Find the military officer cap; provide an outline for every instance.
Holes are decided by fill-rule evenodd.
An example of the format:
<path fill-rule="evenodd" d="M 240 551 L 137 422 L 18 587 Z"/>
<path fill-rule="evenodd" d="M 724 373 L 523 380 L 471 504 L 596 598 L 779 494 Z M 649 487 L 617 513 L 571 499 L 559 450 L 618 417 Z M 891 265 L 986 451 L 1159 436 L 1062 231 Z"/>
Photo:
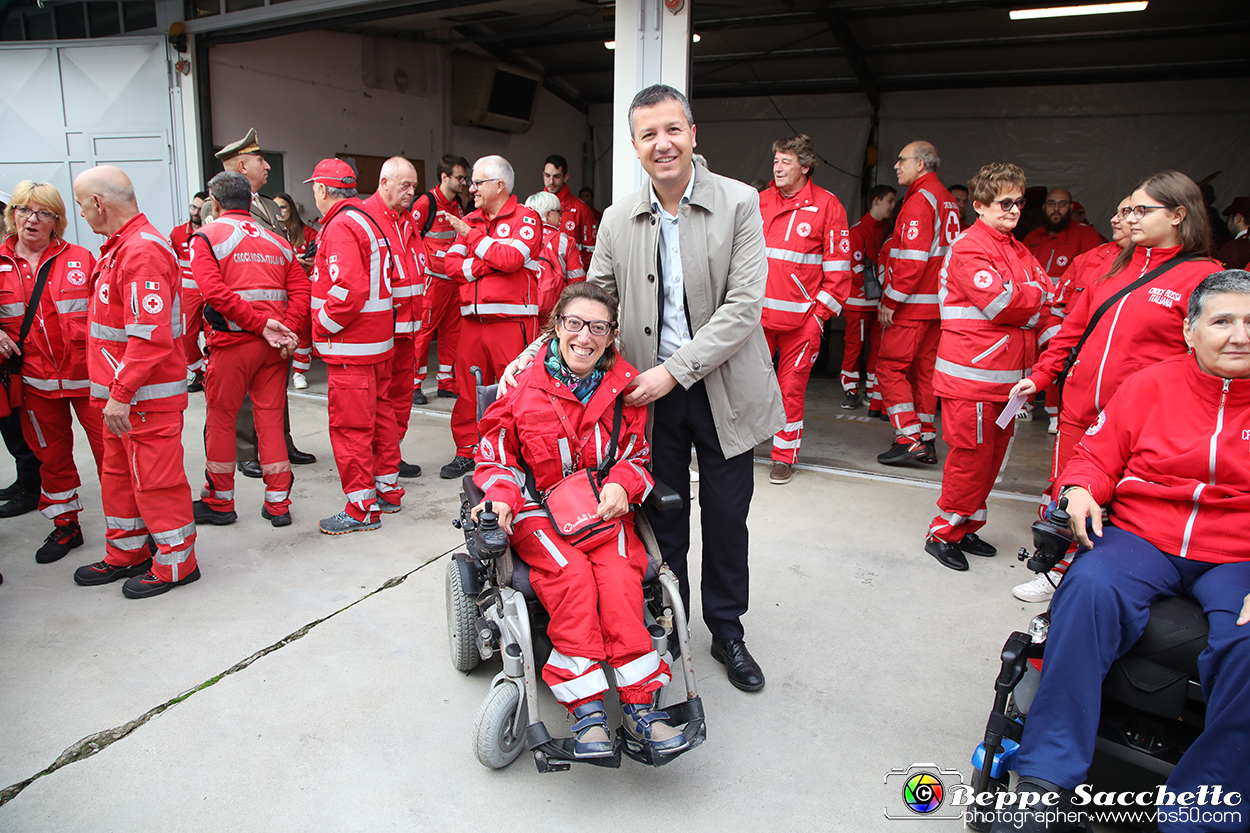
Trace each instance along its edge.
<path fill-rule="evenodd" d="M 255 128 L 251 128 L 244 138 L 227 145 L 215 154 L 216 158 L 224 162 L 236 156 L 246 154 L 261 154 L 261 150 Z"/>

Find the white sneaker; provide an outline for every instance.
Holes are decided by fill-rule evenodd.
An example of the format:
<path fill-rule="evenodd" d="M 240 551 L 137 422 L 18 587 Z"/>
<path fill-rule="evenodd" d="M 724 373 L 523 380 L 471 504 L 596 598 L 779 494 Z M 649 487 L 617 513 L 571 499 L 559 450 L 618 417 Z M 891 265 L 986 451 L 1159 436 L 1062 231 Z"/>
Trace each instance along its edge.
<path fill-rule="evenodd" d="M 1051 583 L 1053 581 L 1056 585 L 1061 579 L 1063 574 L 1052 571 L 1048 574 L 1039 574 L 1031 581 L 1015 586 L 1012 590 L 1013 596 L 1022 601 L 1033 603 L 1043 603 L 1051 599 L 1055 590 Z M 1050 582 L 1046 579 L 1049 574 Z"/>
<path fill-rule="evenodd" d="M 292 378 L 292 383 L 294 388 L 300 390 L 308 388 L 308 383 L 304 374 L 299 372 L 294 372 Z"/>
<path fill-rule="evenodd" d="M 1032 403 L 1026 402 L 1021 407 L 1014 417 L 1015 421 L 1031 421 L 1033 418 L 1033 413 L 1034 407 Z"/>
<path fill-rule="evenodd" d="M 1055 435 L 1058 433 L 1058 420 L 1057 416 L 1051 416 L 1049 422 L 1048 430 L 1048 434 Z"/>

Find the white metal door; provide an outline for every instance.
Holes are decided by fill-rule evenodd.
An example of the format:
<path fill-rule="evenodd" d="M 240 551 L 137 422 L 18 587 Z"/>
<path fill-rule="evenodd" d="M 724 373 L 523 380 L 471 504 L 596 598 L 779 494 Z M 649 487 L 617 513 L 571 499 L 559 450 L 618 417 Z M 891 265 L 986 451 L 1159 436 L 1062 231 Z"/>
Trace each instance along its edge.
<path fill-rule="evenodd" d="M 96 250 L 101 241 L 79 217 L 72 198 L 71 181 L 80 172 L 97 164 L 113 164 L 124 170 L 134 183 L 139 206 L 157 228 L 167 233 L 185 211 L 181 208 L 189 201 L 182 180 L 174 170 L 181 164 L 181 121 L 174 121 L 173 112 L 181 113 L 180 88 L 171 81 L 171 58 L 164 37 L 139 37 L 89 40 L 0 44 L 0 126 L 0 190 L 9 191 L 23 179 L 51 182 L 60 190 L 70 216 L 66 238 Z"/>

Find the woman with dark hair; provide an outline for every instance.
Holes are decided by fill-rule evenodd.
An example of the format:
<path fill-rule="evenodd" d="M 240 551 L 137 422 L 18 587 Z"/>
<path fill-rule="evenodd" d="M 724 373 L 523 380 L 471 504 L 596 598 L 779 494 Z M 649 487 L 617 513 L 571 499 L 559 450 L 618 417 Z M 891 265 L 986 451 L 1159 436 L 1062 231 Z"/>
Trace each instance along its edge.
<path fill-rule="evenodd" d="M 551 618 L 547 634 L 553 648 L 542 674 L 557 700 L 572 713 L 575 755 L 588 759 L 614 754 L 602 696 L 609 686 L 600 662 L 612 666 L 627 734 L 636 742 L 662 754 L 673 754 L 689 746 L 685 734 L 669 725 L 667 713 L 651 708 L 655 694 L 670 678 L 669 664 L 654 648 L 643 618 L 642 581 L 649 557 L 633 526 L 630 504 L 640 504 L 654 484 L 649 473 L 650 448 L 645 436 L 646 407 L 624 405 L 625 389 L 635 383 L 638 372 L 618 355 L 615 345 L 617 303 L 604 289 L 581 281 L 564 289 L 544 330 L 547 339 L 533 363 L 517 377 L 517 387 L 491 405 L 482 417 L 474 480 L 486 497 L 473 511 L 475 518 L 490 500 L 517 556 L 530 566 L 530 584 Z M 614 525 L 601 542 L 577 544 L 557 530 L 538 497 L 570 475 L 588 469 L 602 471 L 610 464 L 606 476 L 596 477 L 600 498 L 595 516 Z"/>
<path fill-rule="evenodd" d="M 303 223 L 296 203 L 292 197 L 285 193 L 280 193 L 273 198 L 279 209 L 279 218 L 284 226 L 287 238 L 294 250 L 297 259 L 306 274 L 311 273 L 312 263 L 307 253 L 309 246 L 314 244 L 316 237 L 316 230 Z M 308 385 L 305 374 L 311 368 L 311 317 L 308 317 L 299 336 L 299 343 L 292 356 L 291 365 L 293 371 L 291 384 L 297 389 L 306 389 Z"/>

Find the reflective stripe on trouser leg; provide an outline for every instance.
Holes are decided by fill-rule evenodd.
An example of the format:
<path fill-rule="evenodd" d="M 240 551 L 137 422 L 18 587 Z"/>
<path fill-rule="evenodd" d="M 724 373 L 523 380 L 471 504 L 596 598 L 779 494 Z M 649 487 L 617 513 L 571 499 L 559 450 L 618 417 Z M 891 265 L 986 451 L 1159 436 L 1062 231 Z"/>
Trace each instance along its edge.
<path fill-rule="evenodd" d="M 649 704 L 657 691 L 671 680 L 671 673 L 668 662 L 653 649 L 634 659 L 612 667 L 619 698 L 621 703 L 642 704 Z"/>
<path fill-rule="evenodd" d="M 464 318 L 461 323 L 461 348 L 455 362 L 459 396 L 452 408 L 451 427 L 457 455 L 472 457 L 478 440 L 476 412 L 476 382 L 470 368 L 480 368 L 483 385 L 495 384 L 499 375 L 509 362 L 524 350 L 536 330 L 536 318 L 484 322 L 471 318 Z"/>
<path fill-rule="evenodd" d="M 199 498 L 207 506 L 215 511 L 224 512 L 234 511 L 234 475 L 235 461 L 225 462 L 206 461 L 205 476 L 205 484 L 200 491 Z"/>
<path fill-rule="evenodd" d="M 811 370 L 819 354 L 821 328 L 815 318 L 810 318 L 802 327 L 787 331 L 765 330 L 769 345 L 778 354 L 778 369 L 777 376 L 786 417 L 786 425 L 774 437 L 771 459 L 775 461 L 792 464 L 796 461 L 802 435 L 806 389 Z"/>
<path fill-rule="evenodd" d="M 336 365 L 327 363 L 328 375 L 328 403 L 330 438 L 343 490 L 347 500 L 345 511 L 356 520 L 373 521 L 376 510 L 374 440 L 377 424 L 379 393 L 378 377 L 381 364 L 363 365 Z"/>
<path fill-rule="evenodd" d="M 860 376 L 860 365 L 865 345 L 869 343 L 875 348 L 880 338 L 869 334 L 876 322 L 877 317 L 875 309 L 864 312 L 855 311 L 851 308 L 844 308 L 843 313 L 846 323 L 844 334 L 844 349 L 841 367 L 841 380 L 844 391 L 849 391 L 858 387 Z"/>
<path fill-rule="evenodd" d="M 940 326 L 938 321 L 896 320 L 893 325 L 883 330 L 881 346 L 876 365 L 877 380 L 886 412 L 899 435 L 918 438 L 922 430 L 917 412 L 929 414 L 936 414 L 936 397 L 933 391 L 933 377 Z"/>
<path fill-rule="evenodd" d="M 608 687 L 607 678 L 597 661 L 588 658 L 566 656 L 554 648 L 542 670 L 543 679 L 551 689 L 554 696 L 559 702 L 571 711 L 586 702 L 600 699 Z"/>
<path fill-rule="evenodd" d="M 437 356 L 439 368 L 438 389 L 455 392 L 457 387 L 454 375 L 454 368 L 459 347 L 462 318 L 459 312 L 459 288 L 454 281 L 437 280 L 427 282 L 426 304 L 429 311 L 428 319 L 432 322 L 437 332 Z M 431 286 L 437 304 L 431 309 Z"/>
<path fill-rule="evenodd" d="M 953 544 L 984 526 L 987 515 L 986 501 L 995 481 L 1014 432 L 1014 421 L 1005 429 L 999 429 L 993 420 L 1006 404 L 947 398 L 943 400 L 942 409 L 944 438 L 950 447 L 944 465 L 941 494 L 938 499 L 939 514 L 931 522 L 928 535 Z"/>
<path fill-rule="evenodd" d="M 388 395 L 396 425 L 396 443 L 402 443 L 408 431 L 413 403 L 412 399 L 415 389 L 415 379 L 418 374 L 415 365 L 416 359 L 415 344 L 416 340 L 413 335 L 396 336 L 391 375 L 388 388 Z"/>
<path fill-rule="evenodd" d="M 78 492 L 81 482 L 74 458 L 73 415 L 75 411 L 92 444 L 93 455 L 101 441 L 101 410 L 90 408 L 87 397 L 55 398 L 44 396 L 27 385 L 20 422 L 24 437 L 33 454 L 40 462 L 41 488 L 37 507 L 44 517 L 64 524 L 75 521 L 83 507 Z"/>

